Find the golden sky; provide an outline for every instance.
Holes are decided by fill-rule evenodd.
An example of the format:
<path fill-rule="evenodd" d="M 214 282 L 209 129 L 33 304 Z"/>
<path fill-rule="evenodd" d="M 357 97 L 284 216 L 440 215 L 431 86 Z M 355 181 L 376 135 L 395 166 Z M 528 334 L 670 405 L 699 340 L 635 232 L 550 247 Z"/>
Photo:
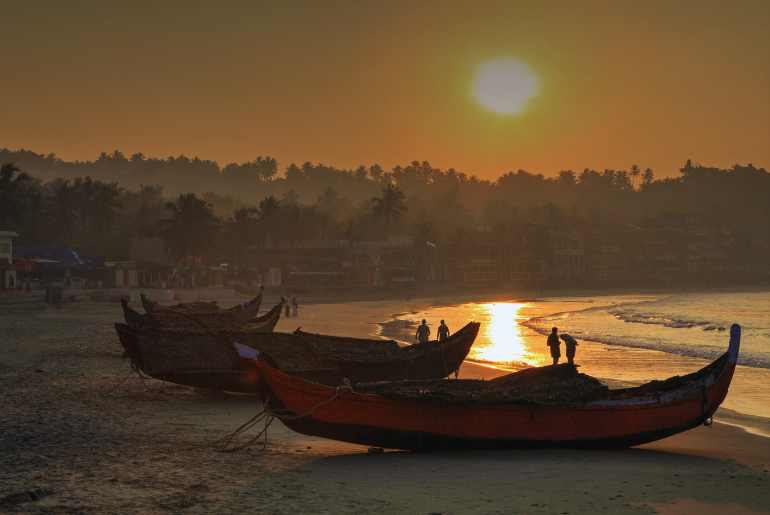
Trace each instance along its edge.
<path fill-rule="evenodd" d="M 232 1 L 186 2 L 1 0 L 3 25 L 0 35 L 0 146 L 55 153 L 66 159 L 91 159 L 114 148 L 156 156 L 188 154 L 227 163 L 271 154 L 284 166 L 291 161 L 323 162 L 345 167 L 377 162 L 387 167 L 417 159 L 491 178 L 516 168 L 551 174 L 565 168 L 651 166 L 658 175 L 672 175 L 685 159 L 727 167 L 737 162 L 770 165 L 770 1 L 646 1 L 568 2 L 400 1 Z M 514 56 L 534 70 L 542 89 L 523 114 L 502 116 L 483 110 L 471 95 L 474 70 L 488 59 Z"/>

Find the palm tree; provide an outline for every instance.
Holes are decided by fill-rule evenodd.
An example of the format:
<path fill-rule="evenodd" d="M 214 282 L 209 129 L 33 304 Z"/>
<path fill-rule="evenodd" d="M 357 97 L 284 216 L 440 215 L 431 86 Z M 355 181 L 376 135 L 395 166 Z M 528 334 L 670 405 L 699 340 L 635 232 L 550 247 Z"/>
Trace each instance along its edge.
<path fill-rule="evenodd" d="M 6 224 L 20 224 L 22 215 L 26 210 L 24 209 L 32 199 L 34 181 L 29 175 L 23 172 L 14 163 L 5 163 L 0 168 L 0 228 Z"/>
<path fill-rule="evenodd" d="M 260 219 L 266 220 L 271 218 L 276 215 L 280 210 L 280 204 L 278 200 L 272 195 L 264 198 L 259 204 Z"/>
<path fill-rule="evenodd" d="M 51 232 L 51 235 L 61 243 L 72 244 L 78 224 L 78 209 L 82 202 L 77 197 L 75 189 L 69 180 L 59 178 L 51 182 L 46 184 L 46 218 L 52 222 L 48 228 Z"/>
<path fill-rule="evenodd" d="M 226 228 L 226 237 L 229 239 L 230 253 L 235 259 L 236 264 L 244 267 L 247 263 L 248 251 L 256 242 L 258 231 L 258 221 L 259 210 L 254 207 L 243 207 L 235 210 L 231 219 L 227 223 Z"/>
<path fill-rule="evenodd" d="M 641 171 L 638 165 L 635 164 L 631 166 L 630 173 L 632 184 L 632 188 L 636 189 L 636 184 L 641 173 Z"/>
<path fill-rule="evenodd" d="M 141 185 L 139 191 L 131 195 L 137 204 L 134 216 L 134 229 L 139 236 L 154 236 L 157 232 L 157 222 L 162 219 L 165 209 L 165 203 L 163 197 L 163 192 L 161 186 L 153 186 Z"/>
<path fill-rule="evenodd" d="M 261 227 L 263 235 L 263 246 L 268 247 L 273 244 L 273 236 L 276 232 L 280 233 L 283 226 L 281 217 L 283 208 L 280 202 L 272 195 L 270 195 L 259 202 L 259 223 Z"/>
<path fill-rule="evenodd" d="M 376 218 L 383 222 L 384 226 L 385 236 L 388 237 L 393 224 L 399 221 L 403 215 L 407 210 L 405 199 L 405 194 L 397 187 L 392 184 L 389 184 L 383 189 L 380 197 L 375 197 L 371 199 L 373 213 Z"/>
<path fill-rule="evenodd" d="M 654 180 L 654 173 L 652 169 L 648 168 L 643 172 L 643 180 L 642 185 L 646 186 L 650 185 Z"/>
<path fill-rule="evenodd" d="M 180 195 L 175 202 L 168 202 L 165 207 L 171 214 L 170 218 L 163 221 L 162 233 L 172 254 L 178 258 L 194 255 L 198 255 L 210 246 L 210 242 L 218 225 L 218 220 L 214 214 L 211 205 L 194 194 L 189 193 Z"/>

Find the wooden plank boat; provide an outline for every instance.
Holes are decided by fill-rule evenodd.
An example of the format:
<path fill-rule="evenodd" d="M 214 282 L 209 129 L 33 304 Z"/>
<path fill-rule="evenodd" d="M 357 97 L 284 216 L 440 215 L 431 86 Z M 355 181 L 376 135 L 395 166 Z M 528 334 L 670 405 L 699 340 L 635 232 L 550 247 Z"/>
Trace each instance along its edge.
<path fill-rule="evenodd" d="M 248 393 L 259 393 L 262 389 L 254 359 L 242 359 L 231 343 L 225 340 L 213 339 L 208 336 L 199 339 L 191 352 L 192 345 L 184 338 L 173 339 L 169 342 L 160 342 L 155 338 L 141 337 L 148 332 L 158 331 L 154 329 L 138 330 L 116 322 L 115 327 L 119 340 L 131 362 L 132 368 L 152 378 L 192 387 Z"/>
<path fill-rule="evenodd" d="M 440 379 L 458 371 L 476 339 L 481 325 L 476 322 L 470 322 L 441 343 L 435 340 L 427 343 L 400 346 L 394 341 L 388 341 L 323 335 L 304 332 L 298 329 L 294 334 L 331 364 L 335 371 L 333 376 L 323 381 L 327 384 L 339 384 L 340 378 L 345 378 L 352 382 L 364 382 L 411 379 Z M 281 369 L 290 372 L 291 368 L 281 366 Z M 262 351 L 257 344 L 255 348 Z"/>
<path fill-rule="evenodd" d="M 219 307 L 216 301 L 199 301 L 187 303 L 181 303 L 173 305 L 162 305 L 150 299 L 143 293 L 140 294 L 141 303 L 144 309 L 147 314 L 154 314 L 163 311 L 182 311 L 188 313 L 205 313 L 226 311 L 236 313 L 242 313 L 246 316 L 257 314 L 261 305 L 263 295 L 261 289 L 258 295 L 245 303 L 223 309 Z"/>
<path fill-rule="evenodd" d="M 215 311 L 189 311 L 182 309 L 159 309 L 146 314 L 139 313 L 131 308 L 125 298 L 121 299 L 121 305 L 126 323 L 130 326 L 136 328 L 159 327 L 171 327 L 180 329 L 199 330 L 222 330 L 227 329 L 234 330 L 246 327 L 253 331 L 271 332 L 279 320 L 284 301 L 282 301 L 261 317 L 252 309 L 261 303 L 261 298 L 257 297 L 246 307 L 239 307 Z"/>
<path fill-rule="evenodd" d="M 371 446 L 413 450 L 478 448 L 543 447 L 619 448 L 644 444 L 708 423 L 726 395 L 735 369 L 740 343 L 740 326 L 732 325 L 728 351 L 708 366 L 692 374 L 621 390 L 607 390 L 591 398 L 567 402 L 529 400 L 525 398 L 506 399 L 504 395 L 488 402 L 473 397 L 449 398 L 434 395 L 427 385 L 421 398 L 402 398 L 367 392 L 378 387 L 330 387 L 288 374 L 270 365 L 267 360 L 258 359 L 257 366 L 267 392 L 267 407 L 290 428 L 300 433 Z M 461 380 L 440 383 L 466 383 Z"/>
<path fill-rule="evenodd" d="M 337 337 L 298 332 L 292 333 L 268 333 L 251 330 L 247 326 L 237 331 L 192 331 L 185 329 L 148 326 L 133 328 L 123 324 L 116 324 L 116 331 L 134 367 L 152 377 L 185 385 L 251 393 L 258 390 L 258 378 L 252 377 L 253 359 L 249 366 L 244 366 L 243 360 L 234 360 L 235 345 L 256 350 L 277 367 L 315 382 L 337 385 L 346 380 L 361 382 L 411 378 L 426 379 L 445 377 L 459 368 L 478 334 L 479 324 L 473 321 L 445 341 L 401 347 L 394 341 Z M 234 382 L 221 374 L 226 370 L 229 375 L 246 374 L 248 378 Z M 220 358 L 210 360 L 212 365 L 208 365 L 209 357 L 218 352 L 223 353 Z M 206 375 L 209 366 L 216 372 Z M 223 384 L 217 385 L 216 381 L 221 379 Z"/>
<path fill-rule="evenodd" d="M 140 294 L 140 299 L 142 306 L 146 313 L 152 313 L 158 310 L 166 309 L 183 310 L 190 312 L 202 312 L 216 311 L 220 310 L 217 301 L 199 301 L 187 303 L 180 303 L 172 305 L 162 305 L 152 300 L 143 293 Z"/>

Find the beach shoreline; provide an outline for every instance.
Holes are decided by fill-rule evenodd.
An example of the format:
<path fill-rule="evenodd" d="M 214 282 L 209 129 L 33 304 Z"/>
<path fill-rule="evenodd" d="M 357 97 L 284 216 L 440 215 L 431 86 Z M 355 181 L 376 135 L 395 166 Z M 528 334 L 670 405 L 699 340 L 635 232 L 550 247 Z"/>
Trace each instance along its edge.
<path fill-rule="evenodd" d="M 36 312 L 0 314 L 4 345 L 0 345 L 0 401 L 4 408 L 0 438 L 0 513 L 205 513 L 220 512 L 271 513 L 445 513 L 683 513 L 684 507 L 698 506 L 703 513 L 741 510 L 745 513 L 770 513 L 770 449 L 766 439 L 719 422 L 644 446 L 621 451 L 526 450 L 420 453 L 390 451 L 370 455 L 365 447 L 299 435 L 276 423 L 271 426 L 265 450 L 258 445 L 235 453 L 217 452 L 215 443 L 261 410 L 256 399 L 245 396 L 208 397 L 188 388 L 132 376 L 110 325 L 121 316 L 118 304 L 78 303 Z M 411 301 L 302 305 L 299 318 L 280 320 L 278 330 L 289 331 L 298 326 L 313 331 L 360 336 L 377 334 L 385 314 L 419 311 L 431 302 Z M 461 377 L 505 373 L 493 367 L 465 362 Z"/>

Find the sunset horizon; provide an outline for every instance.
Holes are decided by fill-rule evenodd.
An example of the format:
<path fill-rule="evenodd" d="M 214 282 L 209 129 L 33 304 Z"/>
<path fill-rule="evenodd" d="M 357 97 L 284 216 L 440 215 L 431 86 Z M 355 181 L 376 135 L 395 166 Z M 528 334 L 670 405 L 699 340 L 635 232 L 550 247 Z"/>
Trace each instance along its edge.
<path fill-rule="evenodd" d="M 0 133 L 0 146 L 55 154 L 67 161 L 95 159 L 101 151 L 141 152 L 149 156 L 197 156 L 224 164 L 270 155 L 282 163 L 323 163 L 342 168 L 378 163 L 386 168 L 418 160 L 492 180 L 507 171 L 521 169 L 552 176 L 565 169 L 623 169 L 633 164 L 654 169 L 658 176 L 673 176 L 686 158 L 720 167 L 751 163 L 765 167 L 770 161 L 770 43 L 759 27 L 770 19 L 770 3 L 749 1 L 733 6 L 711 3 L 672 5 L 663 1 L 646 5 L 593 3 L 578 10 L 566 3 L 526 7 L 491 1 L 475 6 L 471 17 L 459 3 L 379 6 L 369 2 L 339 9 L 307 3 L 267 7 L 239 1 L 221 10 L 209 5 L 183 9 L 145 4 L 116 6 L 87 1 L 65 9 L 50 1 L 6 8 L 12 23 L 5 32 L 0 57 L 12 79 L 0 86 L 6 102 Z M 489 62 L 516 60 L 529 71 L 534 89 L 513 114 L 486 109 L 478 95 L 478 71 Z M 522 84 L 499 76 L 499 86 Z"/>
<path fill-rule="evenodd" d="M 0 513 L 424 514 L 770 514 L 770 92 L 770 0 L 389 0 L 16 0 L 0 8 L 0 286 Z"/>

